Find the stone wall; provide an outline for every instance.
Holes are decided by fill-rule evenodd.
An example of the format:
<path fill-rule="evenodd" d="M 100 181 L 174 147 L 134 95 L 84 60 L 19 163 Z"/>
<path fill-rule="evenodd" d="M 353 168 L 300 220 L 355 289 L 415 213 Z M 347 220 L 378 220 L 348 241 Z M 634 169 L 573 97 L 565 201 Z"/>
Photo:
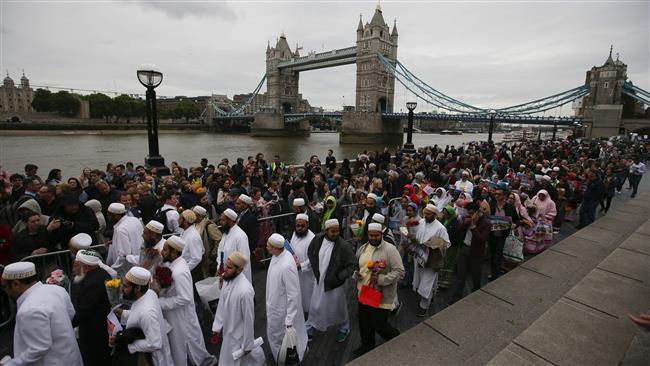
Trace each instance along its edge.
<path fill-rule="evenodd" d="M 621 121 L 623 106 L 621 105 L 595 105 L 586 108 L 584 116 L 586 121 L 585 124 L 585 136 L 595 138 L 615 136 L 619 134 L 619 130 L 621 126 Z"/>
<path fill-rule="evenodd" d="M 381 113 L 371 112 L 345 112 L 343 115 L 343 122 L 341 127 L 339 143 L 362 144 L 374 144 L 401 145 L 403 142 L 403 126 L 400 119 L 383 119 Z"/>

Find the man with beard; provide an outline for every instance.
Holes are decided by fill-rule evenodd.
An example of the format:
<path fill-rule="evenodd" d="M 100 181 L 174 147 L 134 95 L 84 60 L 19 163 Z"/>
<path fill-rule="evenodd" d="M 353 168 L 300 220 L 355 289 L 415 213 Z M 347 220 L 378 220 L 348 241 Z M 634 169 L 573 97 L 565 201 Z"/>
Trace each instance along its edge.
<path fill-rule="evenodd" d="M 213 275 L 216 269 L 215 259 L 217 254 L 217 249 L 222 238 L 222 234 L 215 223 L 208 218 L 208 214 L 205 208 L 197 205 L 191 209 L 196 216 L 195 226 L 201 238 L 203 245 L 203 252 L 204 252 L 200 267 L 203 278 L 209 277 Z"/>
<path fill-rule="evenodd" d="M 274 360 L 283 365 L 285 360 L 278 360 L 278 355 L 287 329 L 295 327 L 297 342 L 298 359 L 302 362 L 307 345 L 307 338 L 300 291 L 300 285 L 295 260 L 289 251 L 285 249 L 285 238 L 274 232 L 267 241 L 267 250 L 272 256 L 267 274 L 266 291 L 267 337 Z"/>
<path fill-rule="evenodd" d="M 220 298 L 212 327 L 213 336 L 223 336 L 218 365 L 253 366 L 264 365 L 264 353 L 261 347 L 254 346 L 254 321 L 255 317 L 254 300 L 255 293 L 251 284 L 242 273 L 247 263 L 247 258 L 239 252 L 231 252 L 227 259 L 222 277 L 225 282 L 220 294 Z M 238 360 L 234 360 L 233 352 L 240 350 L 245 354 Z"/>
<path fill-rule="evenodd" d="M 357 265 L 351 246 L 339 236 L 340 228 L 338 220 L 331 219 L 325 222 L 325 232 L 316 236 L 309 245 L 308 256 L 316 281 L 312 296 L 307 324 L 307 332 L 310 338 L 313 334 L 313 328 L 324 332 L 332 325 L 338 325 L 338 333 L 335 340 L 340 343 L 346 340 L 349 333 L 349 326 L 348 305 L 346 300 L 345 283 L 355 270 Z"/>
<path fill-rule="evenodd" d="M 192 279 L 188 265 L 182 254 L 187 244 L 183 238 L 172 236 L 166 240 L 161 254 L 164 262 L 169 264 L 172 274 L 172 285 L 159 297 L 159 303 L 164 317 L 169 323 L 172 329 L 168 335 L 170 343 L 172 357 L 175 365 L 187 365 L 188 354 L 195 365 L 211 365 L 217 360 L 207 352 L 195 309 Z"/>
<path fill-rule="evenodd" d="M 140 251 L 140 255 L 127 255 L 127 261 L 132 264 L 149 270 L 153 274 L 154 270 L 162 260 L 161 254 L 165 241 L 162 235 L 164 228 L 163 224 L 151 219 L 144 227 L 142 236 L 143 240 L 143 246 Z"/>
<path fill-rule="evenodd" d="M 356 255 L 358 259 L 359 270 L 355 272 L 359 294 L 363 285 L 372 287 L 379 291 L 383 294 L 378 309 L 358 302 L 359 314 L 359 326 L 361 338 L 361 347 L 354 351 L 357 356 L 367 352 L 375 347 L 375 331 L 386 341 L 400 334 L 388 321 L 388 316 L 395 306 L 397 294 L 397 285 L 404 276 L 405 272 L 400 254 L 395 246 L 388 243 L 382 239 L 382 225 L 378 223 L 370 223 L 368 230 L 369 241 L 358 249 Z M 385 264 L 384 268 L 377 270 L 368 267 L 369 261 Z"/>
<path fill-rule="evenodd" d="M 437 286 L 438 272 L 428 267 L 416 258 L 414 262 L 414 267 L 413 290 L 417 292 L 420 296 L 419 311 L 415 314 L 420 317 L 426 316 L 432 299 Z M 438 212 L 436 208 L 433 204 L 428 204 L 423 210 L 424 218 L 420 220 L 415 235 L 415 240 L 418 245 L 422 245 L 435 238 L 443 240 L 448 249 L 451 245 L 446 228 L 436 219 Z"/>
<path fill-rule="evenodd" d="M 193 282 L 203 279 L 199 265 L 202 260 L 204 252 L 203 243 L 199 233 L 194 224 L 196 220 L 196 215 L 192 210 L 188 209 L 183 211 L 179 219 L 179 226 L 184 230 L 180 236 L 187 244 L 183 250 L 182 255 L 186 262 L 192 274 Z"/>
<path fill-rule="evenodd" d="M 142 267 L 134 266 L 125 275 L 122 284 L 122 298 L 133 301 L 130 311 L 119 308 L 115 310 L 116 315 L 120 317 L 120 321 L 125 328 L 125 332 L 133 332 L 136 328 L 142 331 L 144 338 L 128 337 L 129 339 L 123 335 L 109 336 L 109 346 L 113 347 L 126 345 L 127 352 L 132 355 L 137 353 L 146 354 L 151 354 L 151 358 L 155 366 L 166 366 L 174 364 L 171 356 L 169 342 L 167 337 L 166 328 L 158 298 L 155 292 L 148 287 L 151 280 L 151 273 Z"/>
<path fill-rule="evenodd" d="M 92 250 L 81 250 L 76 253 L 75 263 L 78 267 L 78 273 L 74 278 L 73 282 L 78 285 L 77 298 L 75 305 L 76 312 L 72 322 L 73 327 L 77 326 L 79 330 L 79 345 L 84 365 L 110 365 L 110 349 L 108 345 L 108 336 L 106 316 L 110 311 L 111 307 L 104 284 L 106 280 L 111 280 L 111 275 L 99 266 L 101 262 L 99 254 Z"/>
<path fill-rule="evenodd" d="M 221 214 L 220 221 L 220 230 L 223 234 L 219 247 L 219 250 L 217 258 L 217 275 L 221 276 L 225 269 L 225 260 L 235 251 L 239 252 L 247 258 L 250 258 L 250 253 L 248 243 L 248 239 L 244 231 L 236 224 L 237 214 L 231 209 L 227 209 Z M 248 260 L 244 268 L 244 275 L 252 285 L 252 275 L 250 261 Z"/>
<path fill-rule="evenodd" d="M 140 252 L 140 248 L 142 240 L 143 228 L 142 224 L 139 219 L 127 216 L 125 206 L 120 203 L 111 203 L 107 211 L 111 220 L 115 223 L 113 232 L 112 241 L 108 249 L 107 263 L 122 277 L 131 265 L 126 261 L 126 255 L 138 255 Z"/>
<path fill-rule="evenodd" d="M 259 233 L 259 229 L 256 216 L 251 212 L 250 208 L 253 203 L 252 198 L 242 193 L 235 201 L 235 209 L 238 213 L 237 224 L 246 234 L 248 239 L 249 251 L 252 252 L 256 249 Z"/>
<path fill-rule="evenodd" d="M 296 214 L 306 214 L 309 218 L 309 229 L 315 234 L 319 233 L 320 229 L 319 220 L 315 213 L 306 206 L 306 202 L 304 198 L 295 198 L 292 202 L 293 209 Z"/>
<path fill-rule="evenodd" d="M 295 230 L 292 236 L 290 243 L 295 255 L 299 277 L 303 311 L 308 311 L 310 306 L 310 301 L 313 291 L 315 280 L 308 257 L 308 248 L 315 235 L 309 228 L 309 217 L 305 214 L 297 214 L 295 224 Z"/>
<path fill-rule="evenodd" d="M 363 224 L 363 228 L 362 243 L 368 242 L 368 224 L 372 222 L 372 218 L 374 214 L 378 212 L 377 207 L 377 195 L 373 193 L 369 193 L 366 198 L 364 204 L 365 205 L 362 220 Z"/>

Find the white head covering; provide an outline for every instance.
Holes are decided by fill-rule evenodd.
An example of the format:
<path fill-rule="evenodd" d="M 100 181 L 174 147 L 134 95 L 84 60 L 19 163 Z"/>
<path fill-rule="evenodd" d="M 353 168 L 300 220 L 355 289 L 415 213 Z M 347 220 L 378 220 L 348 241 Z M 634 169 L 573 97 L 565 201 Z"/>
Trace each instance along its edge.
<path fill-rule="evenodd" d="M 229 208 L 223 212 L 230 220 L 235 221 L 237 220 L 237 216 L 236 212 Z"/>
<path fill-rule="evenodd" d="M 298 207 L 306 205 L 305 204 L 305 200 L 302 198 L 295 198 L 293 201 L 293 206 L 298 206 Z"/>
<path fill-rule="evenodd" d="M 126 213 L 126 209 L 124 205 L 120 203 L 111 203 L 108 208 L 107 210 L 109 213 L 118 214 L 124 214 Z"/>
<path fill-rule="evenodd" d="M 196 215 L 192 210 L 186 209 L 181 214 L 184 220 L 191 224 L 193 224 L 196 220 Z"/>
<path fill-rule="evenodd" d="M 245 204 L 250 205 L 253 203 L 251 197 L 248 196 L 244 194 L 240 194 L 242 195 L 239 195 L 238 199 L 245 203 Z"/>
<path fill-rule="evenodd" d="M 199 205 L 192 207 L 192 211 L 196 214 L 202 216 L 206 216 L 207 214 L 207 210 L 201 206 L 197 206 Z"/>
<path fill-rule="evenodd" d="M 7 265 L 4 269 L 2 275 L 2 279 L 11 280 L 15 280 L 32 277 L 36 275 L 35 263 L 30 262 L 17 262 Z"/>
<path fill-rule="evenodd" d="M 553 167 L 553 171 L 555 172 L 559 172 L 560 170 L 560 168 L 556 166 L 557 167 Z"/>
<path fill-rule="evenodd" d="M 373 193 L 369 193 L 367 196 L 367 198 L 371 198 L 376 200 L 377 199 L 377 195 Z"/>
<path fill-rule="evenodd" d="M 86 265 L 93 266 L 98 266 L 101 261 L 101 259 L 100 258 L 93 254 L 93 251 L 85 250 L 79 250 L 76 255 L 75 260 L 80 262 Z"/>
<path fill-rule="evenodd" d="M 244 255 L 237 251 L 233 252 L 232 252 L 228 258 L 235 265 L 239 268 L 243 268 L 246 264 L 248 260 L 247 259 Z"/>
<path fill-rule="evenodd" d="M 382 224 L 385 222 L 385 218 L 382 214 L 376 213 L 372 216 L 372 221 L 375 221 Z"/>
<path fill-rule="evenodd" d="M 173 235 L 167 239 L 165 243 L 166 243 L 173 248 L 179 251 L 183 251 L 184 247 L 186 246 L 186 242 L 181 238 L 177 236 Z"/>
<path fill-rule="evenodd" d="M 151 231 L 158 234 L 162 234 L 164 230 L 164 228 L 163 224 L 159 222 L 154 220 L 150 220 L 145 227 Z"/>
<path fill-rule="evenodd" d="M 425 210 L 429 211 L 435 214 L 438 214 L 439 212 L 435 205 L 431 204 L 427 204 L 424 209 Z"/>
<path fill-rule="evenodd" d="M 80 233 L 72 237 L 69 242 L 69 245 L 77 249 L 85 249 L 90 247 L 92 243 L 92 239 L 89 234 L 84 233 Z"/>
<path fill-rule="evenodd" d="M 382 225 L 378 223 L 370 223 L 368 226 L 368 231 L 382 231 Z"/>
<path fill-rule="evenodd" d="M 145 286 L 149 285 L 151 278 L 151 273 L 146 269 L 138 266 L 134 266 L 126 273 L 125 278 L 130 282 L 136 285 Z"/>
<path fill-rule="evenodd" d="M 296 215 L 296 221 L 299 220 L 303 220 L 309 222 L 309 216 L 306 214 L 300 214 Z"/>
<path fill-rule="evenodd" d="M 283 236 L 279 234 L 275 233 L 269 237 L 268 242 L 273 246 L 277 248 L 283 248 L 285 240 Z"/>
<path fill-rule="evenodd" d="M 332 227 L 338 227 L 339 225 L 339 223 L 337 219 L 330 219 L 325 222 L 325 229 L 328 229 Z"/>
<path fill-rule="evenodd" d="M 550 181 L 551 179 L 551 177 L 547 175 L 543 175 L 542 178 L 543 180 Z"/>

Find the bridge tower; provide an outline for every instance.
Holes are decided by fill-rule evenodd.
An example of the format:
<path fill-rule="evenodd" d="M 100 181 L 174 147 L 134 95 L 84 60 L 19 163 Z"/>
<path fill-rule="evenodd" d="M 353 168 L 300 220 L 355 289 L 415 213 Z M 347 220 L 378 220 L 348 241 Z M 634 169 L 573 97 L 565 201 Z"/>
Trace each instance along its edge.
<path fill-rule="evenodd" d="M 344 112 L 340 143 L 349 143 L 372 144 L 376 143 L 401 144 L 403 140 L 403 128 L 400 120 L 382 120 L 382 113 L 393 113 L 395 78 L 383 66 L 377 57 L 378 52 L 382 54 L 394 65 L 397 58 L 398 36 L 397 26 L 395 21 L 392 31 L 384 19 L 380 5 L 377 5 L 371 21 L 364 25 L 360 16 L 356 32 L 356 45 L 357 49 L 356 64 L 357 68 L 356 77 L 356 85 L 355 112 Z"/>
<path fill-rule="evenodd" d="M 578 113 L 582 115 L 585 119 L 585 134 L 589 137 L 607 137 L 626 132 L 622 124 L 623 104 L 623 96 L 622 92 L 624 84 L 627 78 L 627 65 L 617 59 L 612 58 L 612 48 L 611 46 L 608 58 L 602 66 L 595 66 L 586 72 L 586 82 L 590 87 L 590 93 L 583 99 L 581 108 Z"/>

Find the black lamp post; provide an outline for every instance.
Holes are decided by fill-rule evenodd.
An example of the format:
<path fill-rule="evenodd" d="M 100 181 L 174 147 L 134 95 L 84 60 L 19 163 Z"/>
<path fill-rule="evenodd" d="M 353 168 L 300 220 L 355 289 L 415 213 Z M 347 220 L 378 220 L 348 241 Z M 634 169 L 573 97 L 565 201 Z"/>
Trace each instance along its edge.
<path fill-rule="evenodd" d="M 488 112 L 490 117 L 489 131 L 488 138 L 488 142 L 492 142 L 493 140 L 492 138 L 494 126 L 494 119 L 497 113 L 496 111 L 492 109 Z"/>
<path fill-rule="evenodd" d="M 409 112 L 408 113 L 407 139 L 407 141 L 402 150 L 405 153 L 415 153 L 414 143 L 412 143 L 413 123 L 413 118 L 414 114 L 413 111 L 417 106 L 417 102 L 406 102 L 406 106 Z"/>
<path fill-rule="evenodd" d="M 556 139 L 557 128 L 559 120 L 559 119 L 556 117 L 554 120 L 553 132 L 552 139 L 554 142 Z"/>
<path fill-rule="evenodd" d="M 574 138 L 576 138 L 578 137 L 578 129 L 582 127 L 581 123 L 580 123 L 576 121 L 573 125 L 574 127 L 574 134 L 573 132 Z"/>
<path fill-rule="evenodd" d="M 145 157 L 145 165 L 151 168 L 156 168 L 157 175 L 161 176 L 170 175 L 169 169 L 165 166 L 163 157 L 159 155 L 158 134 L 158 126 L 156 104 L 156 94 L 154 89 L 161 84 L 164 75 L 158 69 L 156 65 L 150 64 L 142 64 L 137 71 L 137 77 L 141 84 L 146 87 L 146 109 L 147 119 L 148 141 L 148 156 Z"/>

